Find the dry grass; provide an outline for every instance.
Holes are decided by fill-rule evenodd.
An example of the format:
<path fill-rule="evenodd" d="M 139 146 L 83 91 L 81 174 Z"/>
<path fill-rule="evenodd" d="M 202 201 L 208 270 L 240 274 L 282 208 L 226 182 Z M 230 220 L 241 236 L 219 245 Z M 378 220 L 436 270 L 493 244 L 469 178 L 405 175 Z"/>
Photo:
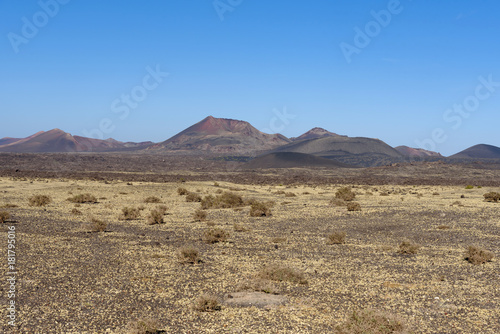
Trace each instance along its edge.
<path fill-rule="evenodd" d="M 361 211 L 361 205 L 357 202 L 350 202 L 348 203 L 347 204 L 347 210 L 350 211 Z"/>
<path fill-rule="evenodd" d="M 201 262 L 200 258 L 199 251 L 197 248 L 190 246 L 187 246 L 180 248 L 177 253 L 177 256 L 180 263 L 189 263 L 193 264 Z"/>
<path fill-rule="evenodd" d="M 128 207 L 124 207 L 123 209 L 122 207 L 122 212 L 119 216 L 119 220 L 134 220 L 139 218 L 140 216 L 140 210 L 137 208 Z"/>
<path fill-rule="evenodd" d="M 474 246 L 473 247 L 472 245 L 467 247 L 465 255 L 465 259 L 469 262 L 475 265 L 477 265 L 492 261 L 492 260 L 495 256 L 493 252 L 488 251 L 480 247 Z"/>
<path fill-rule="evenodd" d="M 408 333 L 407 331 L 405 322 L 400 318 L 389 313 L 371 310 L 362 310 L 360 311 L 354 311 L 353 313 L 346 322 L 336 328 L 339 334 L 400 334 Z"/>
<path fill-rule="evenodd" d="M 205 294 L 201 296 L 194 302 L 193 309 L 200 312 L 212 312 L 221 310 L 221 306 L 219 301 L 217 297 L 212 295 Z"/>
<path fill-rule="evenodd" d="M 353 201 L 356 196 L 354 192 L 352 192 L 351 188 L 347 187 L 342 187 L 335 193 L 335 197 L 341 199 L 345 201 Z"/>
<path fill-rule="evenodd" d="M 416 254 L 421 247 L 420 245 L 408 240 L 404 240 L 399 246 L 399 253 L 404 254 Z"/>
<path fill-rule="evenodd" d="M 207 213 L 206 211 L 201 209 L 197 209 L 193 214 L 193 219 L 196 221 L 200 221 L 198 222 L 205 221 L 207 218 Z"/>
<path fill-rule="evenodd" d="M 286 266 L 272 264 L 265 267 L 257 274 L 257 278 L 276 281 L 280 282 L 285 281 L 293 283 L 303 284 L 307 284 L 308 282 L 305 278 L 304 273 L 294 268 Z"/>
<path fill-rule="evenodd" d="M 163 217 L 164 215 L 162 211 L 158 209 L 152 209 L 148 215 L 147 218 L 147 224 L 149 225 L 160 224 L 164 223 L 164 219 Z"/>
<path fill-rule="evenodd" d="M 52 202 L 51 198 L 49 196 L 45 195 L 35 195 L 29 198 L 29 205 L 38 207 L 45 206 Z"/>
<path fill-rule="evenodd" d="M 86 194 L 82 194 L 76 195 L 67 199 L 69 201 L 73 203 L 96 203 L 98 202 L 96 197 L 88 193 L 84 193 Z"/>
<path fill-rule="evenodd" d="M 158 197 L 154 196 L 150 196 L 144 199 L 145 204 L 146 203 L 160 203 L 161 201 Z"/>
<path fill-rule="evenodd" d="M 204 233 L 203 238 L 205 242 L 205 243 L 212 244 L 226 241 L 229 237 L 229 233 L 224 230 L 220 228 L 212 228 Z"/>
<path fill-rule="evenodd" d="M 268 217 L 272 215 L 271 206 L 272 208 L 272 203 L 266 202 L 254 201 L 251 205 L 250 212 L 249 210 L 249 215 L 253 217 Z"/>
<path fill-rule="evenodd" d="M 129 322 L 125 330 L 125 334 L 155 334 L 159 332 L 160 325 L 158 321 L 152 318 L 144 318 L 146 319 L 142 319 Z"/>
<path fill-rule="evenodd" d="M 328 235 L 327 244 L 343 244 L 345 243 L 346 233 L 341 231 L 336 231 Z"/>
<path fill-rule="evenodd" d="M 6 211 L 0 211 L 0 223 L 4 223 L 5 222 L 9 219 L 11 218 L 10 213 L 9 213 Z"/>

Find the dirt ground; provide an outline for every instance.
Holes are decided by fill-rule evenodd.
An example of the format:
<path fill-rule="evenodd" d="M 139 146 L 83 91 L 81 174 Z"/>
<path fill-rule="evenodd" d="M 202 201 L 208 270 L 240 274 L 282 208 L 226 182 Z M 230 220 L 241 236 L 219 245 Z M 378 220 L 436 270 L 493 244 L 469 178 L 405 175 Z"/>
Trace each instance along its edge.
<path fill-rule="evenodd" d="M 322 185 L 300 179 L 280 185 L 280 175 L 273 171 L 259 182 L 230 182 L 209 173 L 211 180 L 156 182 L 126 179 L 125 172 L 106 180 L 94 180 L 60 174 L 51 176 L 22 174 L 5 167 L 0 182 L 0 209 L 8 211 L 12 217 L 0 226 L 4 257 L 3 268 L 7 272 L 7 230 L 15 225 L 17 270 L 16 285 L 16 327 L 7 324 L 8 286 L 4 280 L 0 297 L 0 331 L 6 333 L 123 333 L 131 320 L 154 318 L 165 333 L 331 333 L 356 310 L 368 308 L 387 312 L 401 317 L 413 333 L 500 333 L 500 203 L 483 202 L 483 193 L 499 190 L 495 170 L 462 168 L 462 180 L 450 170 L 459 167 L 437 165 L 421 167 L 429 170 L 427 181 L 411 185 L 411 166 L 396 168 L 392 174 L 385 168 L 357 171 L 356 185 L 324 174 Z M 303 272 L 308 283 L 273 282 L 285 302 L 267 307 L 245 307 L 224 303 L 228 295 L 236 292 L 240 283 L 253 277 L 267 264 L 287 266 Z M 271 217 L 250 217 L 248 207 L 207 210 L 207 221 L 194 221 L 193 214 L 201 205 L 197 202 L 188 202 L 176 192 L 179 186 L 203 196 L 229 190 L 247 200 L 275 201 Z M 344 207 L 330 204 L 337 190 L 345 184 L 351 186 L 362 209 L 351 213 Z M 463 259 L 467 245 L 477 245 L 495 253 L 496 258 L 484 264 L 474 266 Z M 192 307 L 199 296 L 209 293 L 219 298 L 222 308 L 214 312 L 198 312 Z M 178 262 L 177 252 L 183 245 L 198 248 L 202 261 L 194 264 Z M 203 234 L 211 228 L 220 228 L 229 233 L 228 241 L 212 244 L 204 243 Z M 147 225 L 147 213 L 161 204 L 168 206 L 163 224 Z M 75 204 L 67 201 L 68 197 L 89 192 L 98 198 L 98 203 Z M 142 208 L 139 219 L 128 221 L 118 220 L 124 206 Z M 399 254 L 399 244 L 406 239 L 422 245 L 416 254 Z M 49 195 L 52 202 L 43 207 L 28 206 L 32 195 Z M 93 217 L 108 223 L 105 232 L 90 232 L 88 224 Z M 328 244 L 327 236 L 334 231 L 346 232 L 345 244 Z M 455 185 L 428 185 L 445 173 Z M 382 176 L 363 185 L 361 176 L 370 174 Z M 162 203 L 144 203 L 144 198 L 157 196 Z M 196 175 L 169 170 L 172 175 Z M 409 176 L 404 183 L 396 184 L 405 175 Z M 295 197 L 287 197 L 281 192 L 294 193 Z M 301 171 L 313 181 L 310 171 Z M 73 209 L 80 211 L 80 215 L 72 214 Z M 470 182 L 474 188 L 465 189 Z"/>

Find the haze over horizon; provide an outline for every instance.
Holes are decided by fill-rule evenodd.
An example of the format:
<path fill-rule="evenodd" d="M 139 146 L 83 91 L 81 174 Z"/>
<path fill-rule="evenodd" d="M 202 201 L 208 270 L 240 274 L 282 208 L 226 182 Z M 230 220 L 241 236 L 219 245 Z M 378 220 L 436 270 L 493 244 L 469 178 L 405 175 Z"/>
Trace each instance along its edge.
<path fill-rule="evenodd" d="M 59 128 L 74 135 L 109 138 L 124 141 L 163 141 L 209 115 L 247 121 L 261 131 L 296 137 L 316 126 L 342 135 L 378 138 L 393 146 L 404 145 L 435 150 L 446 156 L 480 143 L 500 146 L 498 131 L 500 100 L 499 46 L 495 37 L 500 25 L 497 17 L 500 3 L 490 0 L 480 2 L 447 0 L 436 3 L 406 0 L 374 1 L 362 4 L 321 0 L 311 4 L 303 2 L 279 4 L 262 1 L 226 0 L 188 2 L 180 0 L 138 3 L 56 0 L 25 1 L 5 1 L 0 4 L 1 31 L 0 60 L 3 75 L 0 105 L 2 124 L 1 137 L 26 137 L 39 131 Z"/>

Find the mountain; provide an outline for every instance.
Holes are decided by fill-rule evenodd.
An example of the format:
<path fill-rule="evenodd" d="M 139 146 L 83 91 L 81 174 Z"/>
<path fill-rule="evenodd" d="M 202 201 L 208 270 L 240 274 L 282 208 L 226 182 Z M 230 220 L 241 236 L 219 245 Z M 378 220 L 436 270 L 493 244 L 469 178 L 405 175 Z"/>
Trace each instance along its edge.
<path fill-rule="evenodd" d="M 94 152 L 115 151 L 126 150 L 134 146 L 127 143 L 119 142 L 113 139 L 103 140 L 78 136 L 74 136 L 59 129 L 54 129 L 49 131 L 41 131 L 35 134 L 25 138 L 4 138 L 0 139 L 0 152 L 18 152 L 27 153 L 50 152 Z M 137 149 L 144 148 L 152 144 L 151 142 L 135 144 Z"/>
<path fill-rule="evenodd" d="M 192 151 L 199 153 L 213 153 L 252 154 L 261 151 L 269 150 L 280 146 L 289 143 L 289 139 L 279 134 L 267 134 L 260 131 L 253 127 L 250 123 L 238 120 L 219 118 L 209 116 L 201 121 L 191 126 L 167 140 L 152 146 L 147 150 L 173 151 L 186 153 Z"/>
<path fill-rule="evenodd" d="M 395 147 L 395 149 L 404 156 L 409 157 L 415 158 L 415 157 L 419 158 L 434 157 L 443 157 L 440 153 L 432 151 L 430 151 L 418 148 L 413 148 L 406 146 L 399 146 Z"/>
<path fill-rule="evenodd" d="M 307 167 L 329 167 L 340 168 L 353 167 L 330 159 L 324 158 L 309 154 L 290 152 L 276 152 L 257 157 L 251 160 L 245 164 L 244 168 L 250 169 L 271 168 L 284 168 Z"/>
<path fill-rule="evenodd" d="M 350 165 L 367 166 L 374 166 L 402 160 L 404 156 L 393 148 L 382 141 L 381 140 L 361 137 L 345 137 L 341 136 L 333 137 L 327 137 L 298 141 L 276 148 L 273 152 L 293 152 L 310 154 L 336 160 Z"/>
<path fill-rule="evenodd" d="M 484 144 L 480 144 L 468 148 L 464 150 L 449 157 L 450 158 L 473 159 L 500 159 L 500 147 Z"/>
<path fill-rule="evenodd" d="M 309 139 L 313 139 L 327 137 L 339 137 L 340 135 L 330 132 L 324 129 L 319 127 L 315 127 L 298 137 L 294 137 L 290 138 L 292 141 L 296 141 Z"/>

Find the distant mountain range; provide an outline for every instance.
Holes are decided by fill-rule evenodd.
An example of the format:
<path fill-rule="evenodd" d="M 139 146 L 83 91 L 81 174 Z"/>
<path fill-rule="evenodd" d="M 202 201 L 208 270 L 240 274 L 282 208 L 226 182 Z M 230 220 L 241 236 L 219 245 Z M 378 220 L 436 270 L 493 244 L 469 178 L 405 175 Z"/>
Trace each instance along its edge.
<path fill-rule="evenodd" d="M 372 166 L 411 159 L 445 159 L 440 153 L 404 146 L 392 147 L 378 139 L 344 136 L 316 127 L 297 137 L 288 138 L 280 134 L 268 134 L 260 131 L 247 122 L 238 120 L 219 118 L 209 116 L 161 143 L 145 142 L 120 142 L 111 138 L 104 140 L 71 135 L 59 129 L 38 132 L 26 138 L 13 138 L 7 137 L 0 139 L 0 152 L 40 153 L 45 152 L 113 152 L 134 151 L 153 154 L 211 154 L 261 156 L 272 153 L 264 159 L 257 160 L 256 164 L 271 165 L 278 159 L 280 164 L 295 165 L 291 160 L 298 159 L 304 164 L 329 165 L 324 159 L 334 160 L 338 166 L 345 165 Z M 481 144 L 476 145 L 449 157 L 453 159 L 500 159 L 500 147 Z M 284 152 L 298 153 L 294 155 L 282 154 Z"/>

